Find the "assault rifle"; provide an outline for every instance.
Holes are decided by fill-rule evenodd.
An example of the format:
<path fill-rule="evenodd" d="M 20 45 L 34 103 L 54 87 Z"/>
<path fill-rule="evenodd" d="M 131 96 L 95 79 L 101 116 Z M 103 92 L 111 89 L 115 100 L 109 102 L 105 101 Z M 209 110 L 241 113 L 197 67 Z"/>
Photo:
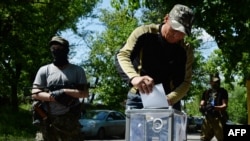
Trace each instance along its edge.
<path fill-rule="evenodd" d="M 46 120 L 47 118 L 47 112 L 44 110 L 47 105 L 43 102 L 39 100 L 35 100 L 32 105 L 33 117 L 33 124 L 36 125 L 40 125 L 41 121 Z M 81 112 L 81 108 L 80 110 L 81 105 L 75 105 L 79 102 L 77 102 L 77 98 L 72 97 L 66 94 L 61 94 L 61 96 L 57 99 L 57 103 L 58 102 L 65 106 L 70 107 L 71 112 L 76 114 L 80 114 L 78 113 Z M 45 92 L 53 91 L 63 89 L 63 88 L 68 89 L 73 89 L 84 90 L 90 87 L 89 84 L 71 84 L 69 85 L 52 85 L 48 87 L 33 87 L 30 89 L 40 89 Z M 32 94 L 36 94 L 38 93 L 34 93 Z"/>
<path fill-rule="evenodd" d="M 200 109 L 199 109 L 202 114 L 205 115 L 212 114 L 210 115 L 214 114 L 215 110 L 214 111 L 214 106 L 209 103 L 204 106 L 200 107 Z"/>
<path fill-rule="evenodd" d="M 40 87 L 42 86 L 34 87 L 29 88 L 32 89 L 40 89 L 45 92 L 47 92 L 61 89 L 65 88 L 66 89 L 73 89 L 84 90 L 88 88 L 91 88 L 89 84 L 63 84 L 65 85 L 61 84 L 59 85 L 52 85 L 48 87 L 42 87 L 44 86 Z"/>

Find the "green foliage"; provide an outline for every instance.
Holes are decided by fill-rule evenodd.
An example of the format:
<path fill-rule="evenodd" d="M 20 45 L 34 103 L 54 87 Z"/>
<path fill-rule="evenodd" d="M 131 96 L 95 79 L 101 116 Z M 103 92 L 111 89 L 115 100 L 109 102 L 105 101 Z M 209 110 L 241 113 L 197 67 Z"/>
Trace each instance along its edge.
<path fill-rule="evenodd" d="M 18 110 L 18 112 L 12 112 L 12 109 L 9 107 L 0 107 L 0 116 L 1 114 L 0 123 L 0 140 L 4 140 L 19 141 L 29 141 L 34 140 L 36 131 L 37 130 L 36 127 L 32 125 L 32 118 L 30 110 L 30 105 L 21 105 Z"/>
<path fill-rule="evenodd" d="M 116 11 L 122 10 L 124 7 L 121 6 L 126 6 L 128 10 L 129 9 L 130 11 L 134 11 L 138 9 L 139 7 L 140 9 L 140 2 L 136 0 L 125 0 L 127 1 L 121 0 L 111 0 L 111 6 L 116 9 Z"/>
<path fill-rule="evenodd" d="M 229 93 L 229 102 L 228 106 L 229 118 L 237 123 L 247 124 L 247 103 L 246 92 L 246 88 L 241 87 L 239 86 L 235 86 L 235 89 Z"/>
<path fill-rule="evenodd" d="M 193 68 L 192 73 L 193 73 L 192 78 L 192 84 L 189 91 L 188 92 L 186 97 L 184 97 L 184 100 L 187 100 L 192 99 L 193 96 L 198 95 L 201 93 L 204 87 L 205 85 L 206 87 L 206 73 L 207 73 L 204 67 L 206 63 L 204 58 L 199 50 L 199 47 L 201 43 L 200 41 L 195 38 L 200 35 L 200 31 L 198 30 L 190 37 L 186 38 L 186 40 L 194 50 L 194 60 L 192 68 Z"/>
<path fill-rule="evenodd" d="M 186 101 L 185 104 L 186 107 L 184 108 L 186 109 L 185 112 L 189 114 L 188 115 L 202 116 L 202 115 L 199 111 L 200 102 L 202 93 L 198 94 L 200 95 L 197 95 L 190 97 L 190 100 Z"/>
<path fill-rule="evenodd" d="M 222 66 L 225 70 L 223 72 L 225 76 L 228 81 L 233 80 L 232 76 L 232 72 L 243 78 L 244 81 L 249 74 L 248 63 L 244 65 L 238 65 L 246 61 L 245 55 L 243 59 L 243 53 L 249 54 L 248 42 L 247 37 L 249 37 L 250 32 L 249 24 L 249 20 L 250 18 L 248 13 L 249 9 L 249 5 L 250 1 L 249 0 L 237 1 L 233 0 L 229 1 L 223 0 L 204 0 L 206 1 L 201 1 L 195 5 L 196 9 L 196 25 L 203 28 L 211 35 L 215 38 L 219 48 L 221 49 L 220 57 L 223 57 L 223 64 L 226 65 L 226 69 Z"/>
<path fill-rule="evenodd" d="M 94 7 L 98 0 L 87 1 L 85 0 L 74 0 L 70 1 L 64 0 L 57 0 L 51 1 L 47 0 L 35 1 L 10 0 L 6 1 L 1 1 L 0 6 L 1 11 L 0 20 L 1 25 L 0 32 L 0 50 L 1 54 L 0 65 L 1 72 L 0 77 L 0 88 L 1 92 L 0 96 L 6 97 L 10 99 L 11 105 L 17 109 L 19 103 L 17 94 L 24 94 L 23 91 L 25 86 L 31 86 L 36 72 L 41 65 L 51 62 L 51 56 L 48 47 L 48 42 L 51 37 L 56 34 L 60 34 L 60 31 L 67 29 L 77 29 L 76 23 L 79 21 L 79 17 L 88 16 Z"/>
<path fill-rule="evenodd" d="M 93 76 L 98 76 L 100 81 L 97 86 L 93 91 L 93 93 L 97 94 L 96 101 L 100 100 L 106 105 L 112 105 L 114 109 L 118 109 L 123 108 L 124 101 L 126 97 L 128 87 L 121 79 L 121 78 L 117 72 L 115 67 L 114 60 L 115 55 L 120 48 L 125 42 L 130 33 L 137 25 L 137 21 L 135 18 L 128 16 L 129 12 L 125 9 L 118 11 L 113 11 L 101 10 L 102 14 L 100 17 L 100 19 L 103 23 L 105 25 L 106 31 L 99 35 L 96 35 L 96 40 L 94 40 L 91 45 L 90 59 L 88 63 L 90 67 L 87 68 L 87 72 L 88 72 Z"/>

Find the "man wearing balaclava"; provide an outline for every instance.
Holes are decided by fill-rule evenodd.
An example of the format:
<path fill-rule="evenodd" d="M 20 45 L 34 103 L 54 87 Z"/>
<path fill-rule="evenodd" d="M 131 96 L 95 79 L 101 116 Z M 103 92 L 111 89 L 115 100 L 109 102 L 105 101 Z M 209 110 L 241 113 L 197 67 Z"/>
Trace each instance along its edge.
<path fill-rule="evenodd" d="M 223 136 L 223 127 L 228 119 L 228 116 L 226 111 L 228 103 L 228 94 L 227 90 L 221 87 L 220 84 L 220 78 L 218 73 L 216 73 L 210 75 L 210 84 L 211 88 L 208 89 L 203 92 L 200 104 L 200 110 L 205 117 L 201 129 L 201 141 L 209 141 L 215 136 L 217 139 L 217 141 L 224 141 Z"/>
<path fill-rule="evenodd" d="M 53 37 L 51 41 L 49 43 L 51 52 L 54 59 L 53 61 L 54 65 L 58 67 L 62 67 L 68 64 L 69 63 L 68 61 L 69 45 L 68 41 L 60 37 L 56 36 L 54 37 Z"/>
<path fill-rule="evenodd" d="M 33 82 L 32 98 L 40 103 L 39 107 L 46 114 L 39 114 L 39 112 L 36 113 L 36 118 L 33 123 L 38 126 L 42 135 L 42 140 L 47 141 L 82 141 L 83 139 L 80 130 L 81 127 L 78 120 L 80 115 L 75 111 L 80 111 L 80 103 L 79 98 L 84 98 L 89 96 L 88 88 L 88 84 L 84 69 L 82 67 L 72 64 L 68 60 L 69 46 L 69 42 L 65 39 L 58 36 L 54 36 L 49 42 L 49 47 L 53 57 L 53 62 L 46 65 L 40 67 Z M 40 136 L 35 138 L 38 140 L 41 140 Z M 37 108 L 34 108 L 36 112 Z"/>

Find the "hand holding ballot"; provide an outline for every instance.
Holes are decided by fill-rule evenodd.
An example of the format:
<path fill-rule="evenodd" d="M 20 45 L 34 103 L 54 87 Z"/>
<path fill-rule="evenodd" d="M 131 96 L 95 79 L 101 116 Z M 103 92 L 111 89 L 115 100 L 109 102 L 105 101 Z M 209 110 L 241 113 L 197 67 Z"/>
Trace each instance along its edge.
<path fill-rule="evenodd" d="M 160 84 L 154 85 L 154 82 L 152 78 L 148 76 L 142 76 L 140 77 L 136 77 L 132 79 L 131 84 L 135 86 L 138 89 L 142 99 L 143 107 L 146 108 L 159 108 L 168 107 L 169 104 L 167 99 L 166 96 L 162 83 Z"/>
<path fill-rule="evenodd" d="M 151 93 L 147 94 L 140 92 L 141 97 L 144 109 L 145 108 L 166 108 L 170 105 L 169 104 L 166 98 L 165 92 L 162 84 L 158 84 L 154 86 Z"/>
<path fill-rule="evenodd" d="M 131 84 L 137 88 L 140 92 L 147 94 L 151 93 L 154 86 L 154 82 L 152 78 L 148 76 L 143 76 L 139 77 L 134 77 L 131 82 Z"/>

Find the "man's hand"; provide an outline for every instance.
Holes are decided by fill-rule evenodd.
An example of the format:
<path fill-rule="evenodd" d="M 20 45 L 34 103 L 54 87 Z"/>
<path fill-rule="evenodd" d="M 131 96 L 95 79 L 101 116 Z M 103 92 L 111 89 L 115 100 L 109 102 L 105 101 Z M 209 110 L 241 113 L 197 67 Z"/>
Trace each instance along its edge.
<path fill-rule="evenodd" d="M 214 111 L 214 106 L 210 105 L 212 104 L 206 104 L 208 105 L 203 106 L 205 105 L 200 106 L 199 110 L 202 114 L 207 115 L 208 114 L 212 114 Z"/>
<path fill-rule="evenodd" d="M 51 91 L 51 96 L 56 99 L 56 97 L 58 97 L 64 93 L 64 90 L 62 89 L 57 90 Z"/>
<path fill-rule="evenodd" d="M 213 113 L 214 111 L 214 106 L 210 105 L 212 104 L 207 104 L 205 107 L 205 111 L 208 113 Z"/>
<path fill-rule="evenodd" d="M 65 106 L 70 106 L 74 104 L 75 100 L 76 99 L 66 94 L 65 93 L 63 89 L 58 89 L 60 90 L 51 91 L 51 95 L 55 100 L 56 101 L 61 104 Z"/>
<path fill-rule="evenodd" d="M 154 82 L 152 78 L 148 76 L 137 76 L 139 77 L 135 77 L 131 80 L 131 84 L 138 89 L 140 89 L 138 90 L 142 93 L 146 93 L 147 94 L 151 93 L 154 85 Z"/>

